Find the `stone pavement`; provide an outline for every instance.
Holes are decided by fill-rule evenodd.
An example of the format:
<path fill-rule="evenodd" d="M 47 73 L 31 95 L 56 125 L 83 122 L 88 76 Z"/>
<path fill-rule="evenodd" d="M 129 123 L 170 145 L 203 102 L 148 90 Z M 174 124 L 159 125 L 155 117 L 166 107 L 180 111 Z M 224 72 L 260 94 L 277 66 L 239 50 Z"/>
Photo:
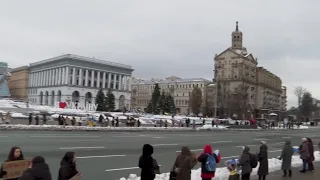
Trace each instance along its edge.
<path fill-rule="evenodd" d="M 282 171 L 277 171 L 269 174 L 266 179 L 279 180 L 286 180 L 284 179 L 293 180 L 319 180 L 320 178 L 320 162 L 316 163 L 315 164 L 315 171 L 311 172 L 302 173 L 298 172 L 302 169 L 299 167 L 297 168 L 293 168 L 292 172 L 292 176 L 291 178 L 287 177 L 282 177 L 283 173 Z M 256 177 L 252 179 L 254 180 L 258 180 L 258 177 Z"/>

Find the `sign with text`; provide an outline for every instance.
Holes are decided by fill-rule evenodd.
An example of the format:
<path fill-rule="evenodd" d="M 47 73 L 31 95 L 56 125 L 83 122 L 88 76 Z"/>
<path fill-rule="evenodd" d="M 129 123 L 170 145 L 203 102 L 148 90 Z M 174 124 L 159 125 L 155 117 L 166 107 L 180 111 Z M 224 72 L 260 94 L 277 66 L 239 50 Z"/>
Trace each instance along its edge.
<path fill-rule="evenodd" d="M 29 160 L 21 160 L 17 161 L 12 161 L 4 162 L 3 167 L 3 171 L 5 171 L 8 173 L 2 178 L 5 179 L 11 179 L 20 177 L 26 169 L 28 169 L 31 163 L 31 161 Z"/>
<path fill-rule="evenodd" d="M 96 111 L 98 106 L 97 104 L 89 103 L 84 103 L 86 104 L 74 102 L 57 102 L 55 105 L 56 108 L 69 109 L 77 109 L 89 111 Z"/>
<path fill-rule="evenodd" d="M 82 173 L 79 172 L 79 173 L 72 177 L 70 180 L 80 180 L 82 176 Z"/>

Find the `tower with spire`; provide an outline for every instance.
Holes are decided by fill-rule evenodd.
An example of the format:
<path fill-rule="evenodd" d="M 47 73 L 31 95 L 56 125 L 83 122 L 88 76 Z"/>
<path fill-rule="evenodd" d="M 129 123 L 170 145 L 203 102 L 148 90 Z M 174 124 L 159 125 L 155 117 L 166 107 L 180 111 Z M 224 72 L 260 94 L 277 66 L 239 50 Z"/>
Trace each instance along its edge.
<path fill-rule="evenodd" d="M 242 50 L 243 48 L 242 43 L 243 39 L 243 35 L 241 31 L 239 31 L 238 22 L 237 20 L 236 24 L 236 28 L 235 31 L 232 32 L 232 45 L 231 49 L 238 49 Z"/>

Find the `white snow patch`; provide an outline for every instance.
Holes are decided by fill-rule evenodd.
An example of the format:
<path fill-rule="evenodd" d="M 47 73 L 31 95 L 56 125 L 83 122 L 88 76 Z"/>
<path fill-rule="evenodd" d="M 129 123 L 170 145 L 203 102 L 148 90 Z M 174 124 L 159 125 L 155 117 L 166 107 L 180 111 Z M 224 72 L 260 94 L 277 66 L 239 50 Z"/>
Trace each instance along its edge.
<path fill-rule="evenodd" d="M 226 167 L 222 168 L 217 168 L 216 170 L 215 177 L 212 179 L 217 180 L 224 180 L 228 179 L 229 175 L 229 172 Z M 281 168 L 282 161 L 276 158 L 273 158 L 269 159 L 269 172 L 272 172 L 280 170 Z M 192 170 L 191 179 L 192 180 L 201 180 L 201 169 L 199 168 L 200 169 Z M 301 160 L 298 155 L 296 155 L 292 157 L 292 166 L 296 167 L 301 165 Z M 157 175 L 156 176 L 155 180 L 169 180 L 169 173 L 165 173 Z M 134 174 L 130 174 L 128 178 L 123 178 L 125 177 L 120 178 L 120 180 L 141 180 L 139 179 L 141 178 Z M 320 153 L 319 151 L 315 151 L 314 153 L 315 157 L 315 161 L 320 161 Z M 258 164 L 257 168 L 253 169 L 252 175 L 256 175 L 259 166 Z"/>

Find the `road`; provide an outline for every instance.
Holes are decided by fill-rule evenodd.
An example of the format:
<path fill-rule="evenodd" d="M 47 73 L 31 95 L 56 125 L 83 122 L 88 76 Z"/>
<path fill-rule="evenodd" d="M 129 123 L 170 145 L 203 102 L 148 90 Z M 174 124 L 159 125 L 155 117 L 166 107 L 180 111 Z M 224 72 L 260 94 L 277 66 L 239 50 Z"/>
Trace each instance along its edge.
<path fill-rule="evenodd" d="M 128 133 L 85 132 L 59 132 L 13 131 L 0 131 L 0 160 L 4 161 L 8 155 L 9 149 L 13 146 L 20 146 L 25 156 L 31 158 L 37 155 L 44 156 L 50 167 L 54 179 L 56 179 L 60 161 L 66 151 L 76 151 L 78 169 L 84 173 L 84 180 L 100 180 L 104 179 L 115 180 L 123 177 L 127 177 L 131 174 L 139 174 L 139 170 L 137 167 L 139 157 L 142 151 L 142 145 L 146 143 L 152 144 L 155 149 L 154 156 L 162 167 L 161 172 L 168 172 L 174 161 L 177 153 L 183 145 L 187 145 L 190 149 L 199 154 L 206 143 L 211 143 L 214 149 L 219 149 L 225 160 L 236 157 L 241 153 L 243 145 L 247 145 L 251 148 L 251 152 L 256 152 L 259 145 L 259 141 L 266 140 L 269 147 L 269 157 L 278 157 L 282 148 L 282 144 L 286 139 L 290 139 L 294 145 L 299 145 L 302 137 L 311 137 L 318 143 L 320 139 L 320 133 L 318 129 L 298 130 L 279 131 L 275 130 L 263 131 L 224 131 L 214 132 L 210 131 L 206 132 L 180 132 L 174 133 L 170 132 Z"/>

